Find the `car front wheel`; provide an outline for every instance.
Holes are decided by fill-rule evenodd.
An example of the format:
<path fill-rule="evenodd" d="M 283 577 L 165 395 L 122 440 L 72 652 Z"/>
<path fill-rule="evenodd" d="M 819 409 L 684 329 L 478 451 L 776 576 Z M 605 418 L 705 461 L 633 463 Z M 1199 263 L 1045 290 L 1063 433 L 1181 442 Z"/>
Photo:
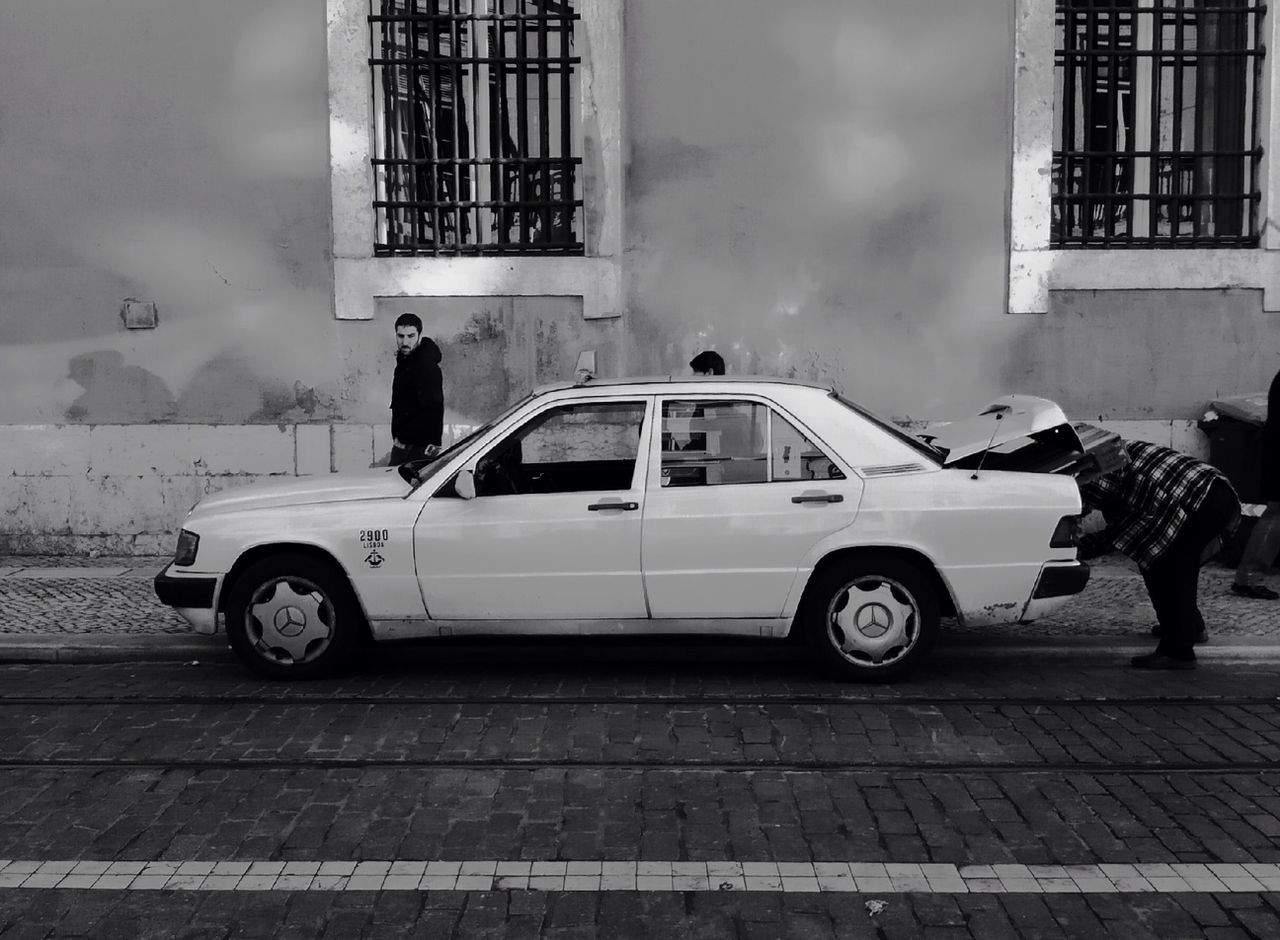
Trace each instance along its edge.
<path fill-rule="evenodd" d="M 887 681 L 903 677 L 927 656 L 939 628 L 939 611 L 936 595 L 928 578 L 914 564 L 897 558 L 881 557 L 832 564 L 816 573 L 805 603 L 801 623 L 818 658 L 840 677 L 856 681 Z"/>
<path fill-rule="evenodd" d="M 247 566 L 231 587 L 226 608 L 227 635 L 230 645 L 243 662 L 256 673 L 272 679 L 306 679 L 329 675 L 351 662 L 360 632 L 359 608 L 343 574 L 331 564 L 302 554 L 280 554 L 261 559 Z"/>

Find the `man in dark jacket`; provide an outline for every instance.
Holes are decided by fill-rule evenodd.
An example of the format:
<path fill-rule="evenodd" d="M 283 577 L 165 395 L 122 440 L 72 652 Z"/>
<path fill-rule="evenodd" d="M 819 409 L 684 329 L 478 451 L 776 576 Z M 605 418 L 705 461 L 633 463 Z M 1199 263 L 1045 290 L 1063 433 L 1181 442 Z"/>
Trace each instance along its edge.
<path fill-rule="evenodd" d="M 1232 588 L 1233 593 L 1248 597 L 1273 600 L 1280 598 L 1280 594 L 1263 583 L 1264 575 L 1280 553 L 1280 371 L 1271 382 L 1268 397 L 1268 406 L 1262 441 L 1262 462 L 1259 498 L 1267 505 L 1262 515 L 1258 518 L 1241 557 Z"/>
<path fill-rule="evenodd" d="M 1132 666 L 1145 669 L 1195 669 L 1194 644 L 1204 638 L 1205 626 L 1197 601 L 1199 572 L 1203 555 L 1210 544 L 1237 522 L 1241 503 L 1226 477 L 1210 465 L 1169 448 L 1145 442 L 1129 441 L 1123 445 L 1128 461 L 1122 468 L 1080 487 L 1084 504 L 1101 511 L 1106 520 L 1106 529 L 1081 540 L 1081 554 L 1086 557 L 1113 547 L 1137 562 L 1157 616 L 1159 644 L 1154 652 L 1132 658 Z"/>
<path fill-rule="evenodd" d="M 440 350 L 433 340 L 422 336 L 422 324 L 419 317 L 411 313 L 403 313 L 395 322 L 397 364 L 394 369 L 391 405 L 392 416 L 391 429 L 393 444 L 389 463 L 395 465 L 419 458 L 433 456 L 439 451 L 443 428 L 443 394 Z"/>

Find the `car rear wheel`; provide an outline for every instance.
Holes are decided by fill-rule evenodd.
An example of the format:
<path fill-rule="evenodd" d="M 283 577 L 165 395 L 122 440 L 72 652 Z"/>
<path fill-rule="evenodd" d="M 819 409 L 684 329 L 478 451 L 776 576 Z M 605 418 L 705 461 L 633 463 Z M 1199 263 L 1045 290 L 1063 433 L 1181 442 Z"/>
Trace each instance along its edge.
<path fill-rule="evenodd" d="M 938 630 L 940 616 L 936 594 L 928 577 L 911 562 L 891 557 L 870 557 L 832 564 L 817 572 L 806 598 L 801 623 L 820 662 L 843 679 L 858 681 L 888 681 L 905 676 L 927 656 Z"/>
<path fill-rule="evenodd" d="M 343 573 L 330 563 L 304 555 L 284 553 L 257 560 L 245 569 L 231 586 L 226 609 L 227 636 L 234 651 L 251 670 L 272 679 L 306 679 L 329 675 L 351 662 L 361 633 L 359 608 Z"/>

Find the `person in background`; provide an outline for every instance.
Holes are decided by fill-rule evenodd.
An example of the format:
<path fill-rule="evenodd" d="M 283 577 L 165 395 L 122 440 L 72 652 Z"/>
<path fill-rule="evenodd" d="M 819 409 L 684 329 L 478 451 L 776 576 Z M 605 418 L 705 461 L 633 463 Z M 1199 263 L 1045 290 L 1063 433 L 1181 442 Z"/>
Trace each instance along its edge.
<path fill-rule="evenodd" d="M 725 375 L 725 364 L 723 358 L 717 353 L 711 350 L 699 352 L 689 363 L 689 367 L 696 376 Z M 690 433 L 688 440 L 681 446 L 676 445 L 674 441 L 670 441 L 671 448 L 692 451 L 705 451 L 707 447 L 707 438 L 704 432 Z M 689 415 L 691 420 L 699 420 L 703 418 L 705 409 L 701 406 L 696 406 Z"/>
<path fill-rule="evenodd" d="M 422 322 L 416 314 L 404 313 L 395 320 L 396 354 L 397 360 L 393 376 L 391 406 L 392 417 L 391 428 L 393 443 L 389 463 L 394 466 L 411 460 L 434 456 L 439 452 L 443 429 L 443 394 L 440 350 L 433 340 L 422 336 Z"/>
<path fill-rule="evenodd" d="M 1236 594 L 1251 598 L 1274 600 L 1280 597 L 1280 593 L 1262 583 L 1266 572 L 1280 553 L 1280 372 L 1276 373 L 1269 389 L 1267 411 L 1262 438 L 1261 471 L 1259 497 L 1265 504 L 1264 512 L 1257 520 L 1242 553 L 1231 590 Z"/>
<path fill-rule="evenodd" d="M 1127 441 L 1122 447 L 1128 459 L 1123 467 L 1080 487 L 1085 505 L 1099 510 L 1107 521 L 1104 530 L 1081 538 L 1081 557 L 1091 557 L 1113 547 L 1138 563 L 1158 622 L 1152 633 L 1160 639 L 1154 652 L 1131 658 L 1132 667 L 1144 669 L 1195 669 L 1194 644 L 1206 639 L 1205 624 L 1197 602 L 1199 571 L 1206 549 L 1238 521 L 1241 502 L 1226 477 L 1210 465 L 1166 447 L 1139 441 Z"/>
<path fill-rule="evenodd" d="M 698 375 L 724 375 L 726 371 L 724 360 L 719 354 L 710 350 L 698 353 L 689 363 L 691 370 Z"/>

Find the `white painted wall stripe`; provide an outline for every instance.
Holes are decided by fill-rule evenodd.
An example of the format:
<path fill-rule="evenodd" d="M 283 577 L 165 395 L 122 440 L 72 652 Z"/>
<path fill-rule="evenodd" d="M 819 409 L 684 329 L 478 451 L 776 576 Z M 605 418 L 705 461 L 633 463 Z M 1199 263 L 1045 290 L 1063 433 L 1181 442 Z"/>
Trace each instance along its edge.
<path fill-rule="evenodd" d="M 1064 866 L 1003 864 L 973 865 L 860 862 L 476 861 L 162 861 L 0 860 L 0 889 L 51 889 L 243 891 L 679 891 L 917 893 L 1025 893 L 1206 892 L 1219 893 L 1280 891 L 1280 863 L 1105 864 Z"/>

